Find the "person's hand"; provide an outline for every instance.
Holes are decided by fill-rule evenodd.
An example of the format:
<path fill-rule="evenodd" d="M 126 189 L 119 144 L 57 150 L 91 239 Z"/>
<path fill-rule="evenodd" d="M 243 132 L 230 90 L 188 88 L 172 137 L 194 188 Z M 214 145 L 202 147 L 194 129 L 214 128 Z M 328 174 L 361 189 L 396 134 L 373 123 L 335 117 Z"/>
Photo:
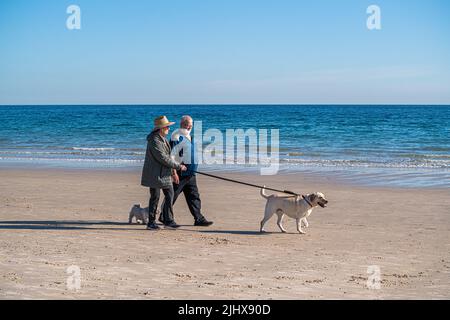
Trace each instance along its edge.
<path fill-rule="evenodd" d="M 181 164 L 180 167 L 181 171 L 186 171 L 187 169 L 187 167 L 183 164 Z"/>
<path fill-rule="evenodd" d="M 174 183 L 178 185 L 179 183 L 179 177 L 177 173 L 175 171 L 172 176 L 173 183 Z"/>

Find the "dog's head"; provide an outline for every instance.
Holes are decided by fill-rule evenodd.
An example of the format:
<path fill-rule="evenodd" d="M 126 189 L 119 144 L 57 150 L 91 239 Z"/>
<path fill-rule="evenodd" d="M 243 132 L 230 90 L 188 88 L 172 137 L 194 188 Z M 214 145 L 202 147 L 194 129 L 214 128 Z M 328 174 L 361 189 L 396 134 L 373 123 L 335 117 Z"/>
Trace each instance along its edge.
<path fill-rule="evenodd" d="M 327 206 L 328 200 L 326 200 L 325 196 L 323 193 L 319 192 L 314 192 L 316 193 L 311 194 L 308 196 L 309 200 L 313 206 L 318 205 L 324 208 Z"/>

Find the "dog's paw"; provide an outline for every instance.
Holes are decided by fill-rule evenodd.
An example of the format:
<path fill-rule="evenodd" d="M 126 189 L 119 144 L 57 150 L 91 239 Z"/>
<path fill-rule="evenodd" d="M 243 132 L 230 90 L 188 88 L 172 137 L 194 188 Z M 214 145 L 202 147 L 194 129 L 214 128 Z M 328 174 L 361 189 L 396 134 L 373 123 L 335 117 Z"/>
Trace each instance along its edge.
<path fill-rule="evenodd" d="M 303 231 L 299 231 L 298 230 L 299 234 L 305 234 L 307 233 Z"/>

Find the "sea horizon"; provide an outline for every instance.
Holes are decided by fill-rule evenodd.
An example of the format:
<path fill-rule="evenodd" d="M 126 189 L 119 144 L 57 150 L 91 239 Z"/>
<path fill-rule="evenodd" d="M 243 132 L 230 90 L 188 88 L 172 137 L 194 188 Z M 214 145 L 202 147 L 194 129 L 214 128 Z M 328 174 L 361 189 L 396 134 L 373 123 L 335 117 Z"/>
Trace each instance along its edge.
<path fill-rule="evenodd" d="M 377 103 L 373 104 L 369 103 L 295 103 L 85 103 L 79 104 L 67 103 L 69 104 L 61 103 L 48 103 L 46 104 L 0 104 L 0 107 L 57 107 L 55 106 L 64 107 L 72 106 L 77 107 L 93 107 L 97 106 L 122 107 L 135 106 L 144 107 L 167 106 L 210 106 L 214 107 L 215 106 L 219 107 L 224 106 L 302 106 L 300 107 L 309 106 L 318 106 L 343 107 L 347 106 L 352 107 L 356 106 L 361 107 L 371 106 L 390 107 L 410 107 L 408 106 L 417 107 L 450 107 L 450 103 L 395 103 Z"/>

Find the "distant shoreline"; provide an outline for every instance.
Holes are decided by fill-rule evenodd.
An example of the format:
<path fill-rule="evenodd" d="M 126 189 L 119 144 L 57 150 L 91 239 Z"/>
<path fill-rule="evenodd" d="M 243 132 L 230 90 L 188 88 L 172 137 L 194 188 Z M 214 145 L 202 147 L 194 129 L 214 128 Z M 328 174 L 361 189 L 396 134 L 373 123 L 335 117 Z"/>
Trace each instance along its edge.
<path fill-rule="evenodd" d="M 337 170 L 334 168 L 304 168 L 301 170 L 288 170 L 282 169 L 274 176 L 269 175 L 265 176 L 260 175 L 259 169 L 244 170 L 236 168 L 200 168 L 201 171 L 219 175 L 226 177 L 231 176 L 237 177 L 242 176 L 242 178 L 259 176 L 263 179 L 271 180 L 274 177 L 286 177 L 291 178 L 297 175 L 300 180 L 306 179 L 312 182 L 319 182 L 328 183 L 336 185 L 345 185 L 349 187 L 355 187 L 393 189 L 408 189 L 415 190 L 419 189 L 436 190 L 449 189 L 450 186 L 449 179 L 441 179 L 441 176 L 436 174 L 433 169 L 425 169 L 393 170 L 373 170 L 367 169 L 364 171 L 357 170 L 352 172 L 351 168 Z M 140 174 L 142 169 L 142 165 L 126 166 L 99 166 L 95 167 L 89 166 L 62 166 L 47 164 L 0 163 L 0 178 L 3 171 L 28 172 L 56 172 L 63 173 L 90 172 L 132 173 Z M 422 177 L 428 174 L 427 181 Z M 421 178 L 425 181 L 416 181 Z M 450 170 L 448 170 L 448 175 L 450 178 Z"/>

